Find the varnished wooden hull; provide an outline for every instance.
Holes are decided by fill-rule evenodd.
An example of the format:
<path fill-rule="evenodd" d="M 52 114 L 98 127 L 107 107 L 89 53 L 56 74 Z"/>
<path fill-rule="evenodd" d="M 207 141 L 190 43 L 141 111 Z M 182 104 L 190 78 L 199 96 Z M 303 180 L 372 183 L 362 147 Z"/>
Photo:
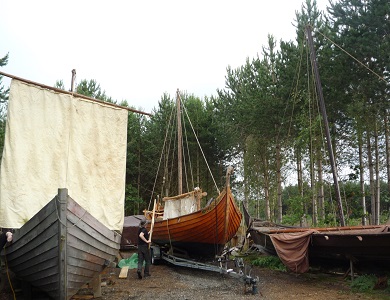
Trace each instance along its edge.
<path fill-rule="evenodd" d="M 240 225 L 242 217 L 240 210 L 237 206 L 229 188 L 226 188 L 213 203 L 206 207 L 193 213 L 165 220 L 155 220 L 152 238 L 152 242 L 159 245 L 181 250 L 190 256 L 212 257 L 221 253 L 226 243 L 232 239 L 236 233 Z"/>
<path fill-rule="evenodd" d="M 20 279 L 45 292 L 53 299 L 70 299 L 85 284 L 91 281 L 94 277 L 99 275 L 110 262 L 115 260 L 120 245 L 121 235 L 110 230 L 77 204 L 67 193 L 67 189 L 60 189 L 58 195 L 52 200 L 22 227 L 15 231 L 13 241 L 2 253 L 7 261 L 7 265 L 16 275 Z"/>

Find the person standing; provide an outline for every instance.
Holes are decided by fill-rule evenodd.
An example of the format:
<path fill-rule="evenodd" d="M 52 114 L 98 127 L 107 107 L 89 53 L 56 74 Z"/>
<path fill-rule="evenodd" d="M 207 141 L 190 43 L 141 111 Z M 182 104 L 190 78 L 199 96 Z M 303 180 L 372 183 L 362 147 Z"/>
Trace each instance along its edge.
<path fill-rule="evenodd" d="M 150 276 L 149 269 L 151 260 L 150 259 L 150 254 L 149 245 L 151 242 L 149 233 L 146 228 L 146 220 L 142 220 L 140 223 L 140 227 L 138 231 L 138 263 L 137 274 L 139 279 L 142 279 L 142 267 L 145 260 L 144 277 Z"/>

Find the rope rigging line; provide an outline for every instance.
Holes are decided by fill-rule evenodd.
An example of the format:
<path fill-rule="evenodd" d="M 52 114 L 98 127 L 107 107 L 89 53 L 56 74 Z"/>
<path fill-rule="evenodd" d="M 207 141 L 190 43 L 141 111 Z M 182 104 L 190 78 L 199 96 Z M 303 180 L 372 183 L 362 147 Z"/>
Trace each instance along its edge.
<path fill-rule="evenodd" d="M 183 105 L 184 112 L 185 112 L 189 122 L 192 130 L 196 139 L 198 146 L 200 149 L 206 164 L 211 176 L 216 188 L 218 192 L 219 194 L 220 192 L 220 191 L 217 185 L 215 180 L 208 163 L 206 159 L 205 155 L 199 141 L 194 129 L 194 128 L 190 119 L 188 115 L 188 113 L 185 106 Z"/>
<path fill-rule="evenodd" d="M 187 177 L 188 179 L 187 167 L 185 151 L 184 146 L 184 138 L 183 135 L 181 140 L 182 146 L 182 155 L 184 164 L 184 168 L 185 180 L 187 188 L 187 191 L 190 191 L 188 182 Z M 184 124 L 184 118 L 182 118 L 182 124 Z M 188 139 L 187 142 L 187 149 L 189 152 L 188 145 Z M 184 135 L 186 136 L 186 131 L 185 129 L 184 131 Z M 188 154 L 188 160 L 190 160 L 190 156 Z M 185 126 L 184 125 L 184 130 L 185 128 Z M 190 162 L 189 163 L 190 165 Z M 191 168 L 191 165 L 190 166 Z"/>
<path fill-rule="evenodd" d="M 191 159 L 190 153 L 189 149 L 188 136 L 186 128 L 186 126 L 184 126 L 184 132 L 187 148 L 187 153 L 189 164 L 191 177 L 192 183 L 192 189 L 196 188 L 195 187 L 194 179 L 193 175 L 193 171 Z M 187 189 L 189 192 L 188 181 L 189 180 L 186 180 L 187 184 Z M 184 149 L 183 147 L 183 157 L 185 157 Z M 183 115 L 183 120 L 182 124 L 185 124 L 184 120 L 184 116 Z M 187 171 L 185 168 L 186 172 L 186 177 L 187 175 Z M 183 102 L 182 105 L 184 106 Z M 185 166 L 186 168 L 186 163 Z"/>
<path fill-rule="evenodd" d="M 151 203 L 153 198 L 153 196 L 157 181 L 157 176 L 160 169 L 161 164 L 164 151 L 167 140 L 167 136 L 169 131 L 167 129 L 165 136 L 163 145 L 163 149 L 162 149 L 156 174 L 151 195 L 150 202 L 149 200 L 148 210 L 150 210 Z M 170 120 L 172 120 L 172 115 L 174 110 L 172 109 L 170 117 Z M 167 123 L 170 124 L 170 123 L 171 122 Z"/>
<path fill-rule="evenodd" d="M 363 63 L 356 58 L 351 54 L 331 39 L 319 31 L 315 31 L 315 32 L 320 34 L 321 35 L 330 42 L 353 59 L 362 66 L 375 75 L 379 78 L 379 80 L 383 81 L 387 84 L 389 83 L 387 80 L 380 75 L 368 67 Z"/>
<path fill-rule="evenodd" d="M 295 82 L 295 86 L 292 87 L 290 92 L 289 93 L 289 97 L 287 100 L 282 119 L 282 124 L 287 117 L 286 118 L 287 113 L 288 104 L 291 98 L 291 95 L 293 95 L 293 104 L 291 114 L 289 119 L 288 136 L 290 136 L 293 122 L 293 117 L 296 101 L 298 97 L 298 85 L 301 72 L 301 68 L 302 64 L 304 49 L 304 42 L 301 44 L 299 61 L 297 63 L 296 68 L 296 72 L 294 73 L 294 77 L 293 82 Z M 279 136 L 281 132 L 282 128 L 280 125 L 277 136 L 277 140 L 279 140 Z"/>
<path fill-rule="evenodd" d="M 7 278 L 12 292 L 13 294 L 13 299 L 16 300 L 16 296 L 15 291 L 13 287 L 9 271 L 8 262 L 7 258 L 6 247 L 4 249 L 4 257 L 6 269 Z"/>

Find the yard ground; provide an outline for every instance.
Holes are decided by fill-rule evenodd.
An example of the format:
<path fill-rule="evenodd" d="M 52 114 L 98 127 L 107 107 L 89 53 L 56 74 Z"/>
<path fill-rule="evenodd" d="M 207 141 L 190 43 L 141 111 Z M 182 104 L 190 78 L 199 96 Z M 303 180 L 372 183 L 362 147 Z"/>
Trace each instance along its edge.
<path fill-rule="evenodd" d="M 343 274 L 306 273 L 301 275 L 253 267 L 250 276 L 258 279 L 257 288 L 258 294 L 252 295 L 252 287 L 246 286 L 240 280 L 214 272 L 178 267 L 163 263 L 151 266 L 151 277 L 138 280 L 135 269 L 129 269 L 127 278 L 119 279 L 120 268 L 107 268 L 102 274 L 102 297 L 97 299 L 107 300 L 152 299 L 172 300 L 179 299 L 235 299 L 239 300 L 264 299 L 309 299 L 313 300 L 338 299 L 390 299 L 390 294 L 380 291 L 372 295 L 351 292 L 349 280 L 344 279 Z M 72 299 L 93 299 L 92 289 L 85 287 Z M 8 300 L 15 299 L 7 281 L 4 289 L 0 295 L 0 300 Z M 16 284 L 16 300 L 26 300 Z M 33 291 L 33 299 L 48 299 L 37 291 Z"/>

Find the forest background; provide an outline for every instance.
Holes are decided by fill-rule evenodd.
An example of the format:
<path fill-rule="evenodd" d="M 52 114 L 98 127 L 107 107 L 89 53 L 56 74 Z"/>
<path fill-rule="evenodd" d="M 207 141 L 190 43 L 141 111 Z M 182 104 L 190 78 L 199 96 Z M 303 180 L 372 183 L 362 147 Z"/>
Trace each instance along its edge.
<path fill-rule="evenodd" d="M 164 94 L 150 116 L 129 111 L 128 123 L 125 215 L 142 214 L 156 196 L 174 195 L 177 191 L 177 174 L 174 170 L 177 162 L 166 152 L 162 152 L 164 143 L 176 150 L 175 133 L 167 133 L 169 121 L 172 117 L 177 97 L 181 98 L 183 115 L 190 115 L 191 121 L 183 119 L 183 140 L 188 147 L 183 153 L 185 163 L 184 190 L 188 191 L 198 186 L 208 193 L 206 201 L 217 194 L 217 187 L 225 185 L 225 171 L 228 165 L 234 165 L 235 171 L 232 186 L 240 205 L 246 205 L 253 216 L 278 223 L 323 226 L 335 226 L 341 223 L 337 210 L 340 203 L 347 225 L 378 224 L 388 220 L 390 205 L 390 135 L 389 127 L 390 57 L 390 4 L 388 0 L 339 0 L 331 2 L 324 13 L 319 11 L 315 0 L 305 0 L 293 23 L 296 28 L 296 41 L 276 41 L 270 33 L 267 43 L 257 57 L 247 59 L 245 64 L 235 69 L 227 66 L 225 78 L 225 89 L 217 90 L 216 96 L 200 98 L 195 95 L 181 92 L 177 95 Z M 318 98 L 323 92 L 339 180 L 341 198 L 338 204 L 324 132 L 324 120 L 321 116 Z M 109 97 L 94 79 L 84 79 L 74 88 L 77 93 L 131 108 L 127 101 L 119 102 Z M 0 154 L 3 150 L 9 89 L 2 84 L 0 75 Z M 322 92 L 315 83 L 314 70 L 311 62 L 307 36 L 309 29 L 313 34 Z M 0 68 L 8 63 L 8 53 L 0 59 Z M 54 86 L 65 90 L 63 80 L 58 80 Z M 196 133 L 196 138 L 189 134 Z"/>

